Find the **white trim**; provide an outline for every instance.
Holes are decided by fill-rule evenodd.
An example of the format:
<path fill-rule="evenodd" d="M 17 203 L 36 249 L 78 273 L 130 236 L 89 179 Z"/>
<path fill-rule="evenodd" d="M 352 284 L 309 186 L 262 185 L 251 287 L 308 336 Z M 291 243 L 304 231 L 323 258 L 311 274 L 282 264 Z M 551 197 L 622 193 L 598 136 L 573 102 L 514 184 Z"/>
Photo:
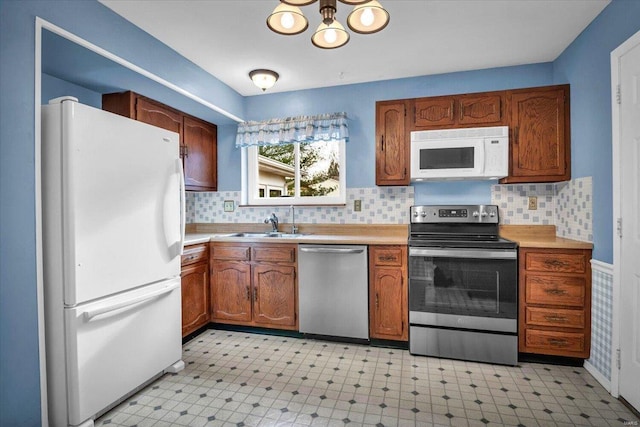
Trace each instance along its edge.
<path fill-rule="evenodd" d="M 611 264 L 600 261 L 599 260 L 591 259 L 591 262 L 592 270 L 598 271 L 609 275 L 613 275 L 614 270 L 614 266 Z"/>
<path fill-rule="evenodd" d="M 592 364 L 585 360 L 583 366 L 594 378 L 597 381 L 604 387 L 607 392 L 611 393 L 611 385 L 610 381 L 605 378 Z"/>
<path fill-rule="evenodd" d="M 48 397 L 47 386 L 46 353 L 44 309 L 43 265 L 42 236 L 41 160 L 41 64 L 42 42 L 42 20 L 36 16 L 35 23 L 35 40 L 34 53 L 35 57 L 34 104 L 34 150 L 35 199 L 36 276 L 37 311 L 38 319 L 38 342 L 40 377 L 41 425 L 44 427 L 48 427 Z"/>
<path fill-rule="evenodd" d="M 246 121 L 186 90 L 146 70 L 106 50 L 83 39 L 76 35 L 38 17 L 36 17 L 36 22 L 39 22 L 41 27 L 50 31 L 98 54 L 131 70 L 160 84 L 192 100 L 237 122 L 243 122 Z"/>
<path fill-rule="evenodd" d="M 620 316 L 621 240 L 617 234 L 617 220 L 621 215 L 621 181 L 620 168 L 621 162 L 620 153 L 621 149 L 620 130 L 620 108 L 616 98 L 617 87 L 620 83 L 619 64 L 621 57 L 627 52 L 640 43 L 640 30 L 611 52 L 611 82 L 612 124 L 612 177 L 613 215 L 612 219 L 613 235 L 613 283 L 612 332 L 612 351 L 611 360 L 616 361 L 616 351 L 620 345 Z M 619 371 L 612 362 L 611 373 L 611 394 L 616 398 L 619 394 Z"/>

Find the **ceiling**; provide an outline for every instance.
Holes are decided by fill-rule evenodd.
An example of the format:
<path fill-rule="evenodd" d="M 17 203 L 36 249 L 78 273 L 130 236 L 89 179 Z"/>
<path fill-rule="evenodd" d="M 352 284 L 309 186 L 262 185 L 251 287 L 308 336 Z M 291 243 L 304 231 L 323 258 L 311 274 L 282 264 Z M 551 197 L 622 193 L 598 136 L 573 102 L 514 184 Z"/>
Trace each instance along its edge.
<path fill-rule="evenodd" d="M 274 0 L 99 0 L 103 4 L 166 44 L 241 94 L 247 96 L 263 93 L 249 79 L 248 72 L 257 68 L 268 68 L 280 73 L 280 79 L 267 93 L 315 88 L 452 72 L 554 61 L 611 0 L 379 0 L 390 14 L 390 23 L 383 31 L 371 35 L 362 35 L 350 32 L 351 38 L 348 44 L 335 50 L 318 49 L 311 44 L 310 37 L 321 21 L 317 2 L 301 8 L 309 20 L 309 27 L 304 33 L 293 36 L 284 36 L 271 32 L 266 25 L 266 18 L 279 2 Z M 346 17 L 353 7 L 339 2 L 336 18 L 346 26 Z"/>

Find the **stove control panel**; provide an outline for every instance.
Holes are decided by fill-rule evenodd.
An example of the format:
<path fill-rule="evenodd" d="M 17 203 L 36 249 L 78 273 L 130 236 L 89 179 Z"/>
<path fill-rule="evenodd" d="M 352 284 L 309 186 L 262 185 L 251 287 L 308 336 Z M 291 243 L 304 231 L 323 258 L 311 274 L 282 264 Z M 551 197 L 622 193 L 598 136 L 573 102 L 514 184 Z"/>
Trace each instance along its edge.
<path fill-rule="evenodd" d="M 497 205 L 425 205 L 421 206 L 412 206 L 410 210 L 411 223 L 484 223 L 497 224 L 499 220 L 498 208 Z"/>

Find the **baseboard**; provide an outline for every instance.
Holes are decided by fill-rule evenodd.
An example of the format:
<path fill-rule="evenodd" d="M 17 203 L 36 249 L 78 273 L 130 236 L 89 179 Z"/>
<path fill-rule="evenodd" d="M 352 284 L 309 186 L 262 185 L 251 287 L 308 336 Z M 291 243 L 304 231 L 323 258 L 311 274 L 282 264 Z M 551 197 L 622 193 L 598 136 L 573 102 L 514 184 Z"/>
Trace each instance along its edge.
<path fill-rule="evenodd" d="M 584 368 L 603 386 L 608 393 L 611 393 L 611 385 L 610 380 L 606 379 L 594 366 L 587 361 L 584 361 Z"/>

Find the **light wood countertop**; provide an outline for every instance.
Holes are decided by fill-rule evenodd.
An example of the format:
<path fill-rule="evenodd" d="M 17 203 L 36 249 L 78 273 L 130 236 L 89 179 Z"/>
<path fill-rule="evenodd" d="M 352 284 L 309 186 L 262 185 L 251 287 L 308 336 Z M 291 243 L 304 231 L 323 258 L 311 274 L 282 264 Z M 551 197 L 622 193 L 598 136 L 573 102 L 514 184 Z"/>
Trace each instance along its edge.
<path fill-rule="evenodd" d="M 500 225 L 500 236 L 518 243 L 519 247 L 530 248 L 587 249 L 593 249 L 593 244 L 589 242 L 585 242 L 556 236 L 556 227 L 552 225 Z"/>
<path fill-rule="evenodd" d="M 212 241 L 217 242 L 241 242 L 274 243 L 325 244 L 352 244 L 375 245 L 406 245 L 408 241 L 408 225 L 373 224 L 299 224 L 298 233 L 302 234 L 295 237 L 247 237 L 229 236 L 233 233 L 246 232 L 267 232 L 271 231 L 267 225 L 261 224 L 239 224 L 231 223 L 217 224 L 187 224 L 185 246 Z M 290 224 L 281 224 L 278 231 L 290 233 Z"/>

